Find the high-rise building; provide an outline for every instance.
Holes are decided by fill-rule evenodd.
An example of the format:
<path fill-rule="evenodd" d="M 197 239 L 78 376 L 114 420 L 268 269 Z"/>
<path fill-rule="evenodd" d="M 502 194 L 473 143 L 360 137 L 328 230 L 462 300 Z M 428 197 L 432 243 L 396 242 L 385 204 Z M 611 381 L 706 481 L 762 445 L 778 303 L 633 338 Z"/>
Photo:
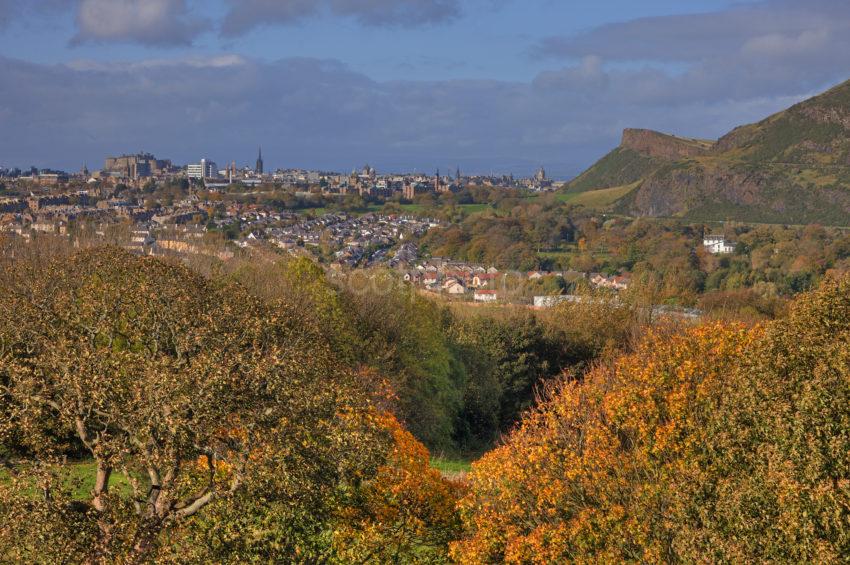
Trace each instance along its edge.
<path fill-rule="evenodd" d="M 264 172 L 264 162 L 262 156 L 262 151 L 260 146 L 258 156 L 256 163 L 255 171 L 258 175 L 262 175 Z"/>
<path fill-rule="evenodd" d="M 204 159 L 201 159 L 200 163 L 194 164 L 189 164 L 187 167 L 187 176 L 191 179 L 218 178 L 218 168 L 215 162 Z"/>

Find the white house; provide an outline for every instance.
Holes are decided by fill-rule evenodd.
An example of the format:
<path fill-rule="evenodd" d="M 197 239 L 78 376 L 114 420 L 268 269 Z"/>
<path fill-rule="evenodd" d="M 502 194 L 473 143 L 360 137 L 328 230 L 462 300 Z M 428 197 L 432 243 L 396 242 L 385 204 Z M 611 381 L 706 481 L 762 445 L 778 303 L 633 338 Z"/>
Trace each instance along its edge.
<path fill-rule="evenodd" d="M 703 245 L 706 250 L 713 254 L 732 254 L 735 250 L 735 245 L 732 243 L 727 241 L 724 236 L 718 235 L 708 235 L 704 237 Z"/>
<path fill-rule="evenodd" d="M 449 279 L 443 286 L 443 288 L 448 294 L 455 295 L 463 295 L 466 291 L 465 287 L 458 281 L 453 279 Z"/>
<path fill-rule="evenodd" d="M 554 295 L 550 296 L 537 296 L 533 297 L 533 304 L 535 308 L 543 309 L 546 308 L 551 308 L 564 302 L 572 302 L 577 297 L 566 295 Z"/>
<path fill-rule="evenodd" d="M 494 290 L 476 290 L 474 293 L 474 301 L 478 302 L 489 303 L 497 302 L 498 298 L 498 292 Z"/>

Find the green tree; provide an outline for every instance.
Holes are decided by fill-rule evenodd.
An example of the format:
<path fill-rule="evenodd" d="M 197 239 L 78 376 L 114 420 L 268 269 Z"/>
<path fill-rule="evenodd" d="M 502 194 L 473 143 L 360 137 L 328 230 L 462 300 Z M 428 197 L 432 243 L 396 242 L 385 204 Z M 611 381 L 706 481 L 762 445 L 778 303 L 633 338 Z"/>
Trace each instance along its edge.
<path fill-rule="evenodd" d="M 0 393 L 3 403 L 0 438 L 4 447 L 15 441 L 30 454 L 32 464 L 12 465 L 12 482 L 0 484 L 0 554 L 17 561 L 143 561 L 171 551 L 190 551 L 192 537 L 174 537 L 205 514 L 229 515 L 233 508 L 260 507 L 270 498 L 302 521 L 276 521 L 277 539 L 287 539 L 283 554 L 308 544 L 303 540 L 322 528 L 341 483 L 367 476 L 379 461 L 383 433 L 373 433 L 363 420 L 369 415 L 369 400 L 354 387 L 355 377 L 336 361 L 333 350 L 317 329 L 287 315 L 283 308 L 270 308 L 235 285 L 214 285 L 183 267 L 104 248 L 40 263 L 18 261 L 3 270 L 4 293 L 0 301 Z M 78 502 L 65 493 L 61 478 L 69 435 L 96 466 L 96 480 L 91 495 Z M 117 475 L 123 475 L 129 494 L 111 488 Z M 43 495 L 34 498 L 32 486 L 39 486 Z M 270 518 L 260 511 L 258 520 Z"/>

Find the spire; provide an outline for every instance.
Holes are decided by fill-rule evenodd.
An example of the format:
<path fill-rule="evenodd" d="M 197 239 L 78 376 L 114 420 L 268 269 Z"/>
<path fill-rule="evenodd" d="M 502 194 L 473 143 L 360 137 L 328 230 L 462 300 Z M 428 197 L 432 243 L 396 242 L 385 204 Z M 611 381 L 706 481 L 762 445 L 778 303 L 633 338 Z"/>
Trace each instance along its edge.
<path fill-rule="evenodd" d="M 262 175 L 264 171 L 264 164 L 262 154 L 262 150 L 259 146 L 258 157 L 256 163 L 255 172 L 260 175 Z"/>

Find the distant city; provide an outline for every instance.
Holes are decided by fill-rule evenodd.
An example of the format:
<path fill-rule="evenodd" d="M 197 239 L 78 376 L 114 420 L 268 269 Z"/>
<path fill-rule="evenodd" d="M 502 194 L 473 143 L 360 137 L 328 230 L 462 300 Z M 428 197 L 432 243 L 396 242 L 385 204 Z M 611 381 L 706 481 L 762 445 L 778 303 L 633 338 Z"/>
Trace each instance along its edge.
<path fill-rule="evenodd" d="M 291 168 L 267 172 L 261 147 L 252 166 L 239 166 L 232 161 L 223 167 L 207 157 L 183 166 L 146 152 L 106 157 L 101 169 L 91 171 L 86 164 L 77 172 L 31 168 L 27 170 L 0 167 L 0 233 L 30 241 L 43 236 L 61 237 L 79 246 L 83 240 L 118 245 L 141 255 L 212 255 L 226 260 L 236 253 L 267 250 L 279 253 L 310 255 L 338 268 L 356 268 L 382 265 L 403 271 L 421 262 L 416 241 L 442 222 L 427 216 L 437 202 L 469 205 L 470 189 L 477 187 L 531 195 L 557 190 L 563 183 L 551 181 L 542 167 L 533 177 L 465 175 L 458 167 L 450 173 L 382 173 L 369 165 L 347 173 Z"/>
<path fill-rule="evenodd" d="M 141 188 L 150 181 L 157 182 L 183 178 L 201 183 L 208 189 L 215 190 L 237 183 L 250 187 L 273 183 L 285 188 L 319 186 L 328 194 L 350 194 L 390 196 L 396 192 L 411 200 L 418 194 L 433 192 L 441 193 L 456 191 L 462 186 L 470 184 L 545 191 L 559 187 L 562 183 L 552 181 L 542 166 L 532 177 L 516 178 L 512 175 L 464 175 L 459 167 L 443 173 L 438 169 L 431 175 L 422 172 L 380 173 L 367 164 L 361 169 L 347 173 L 291 168 L 266 172 L 261 147 L 254 166 L 238 166 L 234 160 L 222 167 L 212 159 L 202 158 L 197 162 L 178 166 L 170 159 L 161 159 L 150 153 L 142 152 L 135 154 L 106 157 L 103 168 L 90 171 L 86 164 L 77 172 L 32 167 L 28 169 L 0 165 L 0 177 L 22 183 L 29 183 L 41 187 L 55 187 L 82 181 L 89 184 Z"/>

